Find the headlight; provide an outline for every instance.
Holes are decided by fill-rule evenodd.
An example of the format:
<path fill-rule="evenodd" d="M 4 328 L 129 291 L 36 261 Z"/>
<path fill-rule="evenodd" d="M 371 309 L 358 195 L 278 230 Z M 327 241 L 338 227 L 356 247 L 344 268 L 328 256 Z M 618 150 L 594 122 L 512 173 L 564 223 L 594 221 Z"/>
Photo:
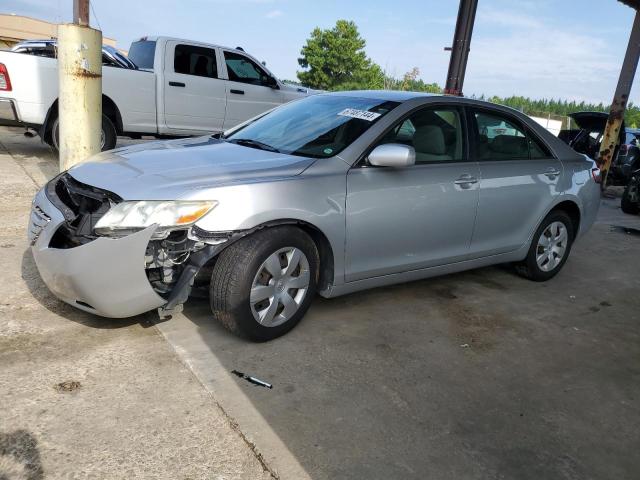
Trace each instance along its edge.
<path fill-rule="evenodd" d="M 111 208 L 95 225 L 95 233 L 99 235 L 121 235 L 143 229 L 153 224 L 158 224 L 156 235 L 165 233 L 166 231 L 181 227 L 187 227 L 194 223 L 205 215 L 217 205 L 217 201 L 132 201 L 120 203 Z"/>

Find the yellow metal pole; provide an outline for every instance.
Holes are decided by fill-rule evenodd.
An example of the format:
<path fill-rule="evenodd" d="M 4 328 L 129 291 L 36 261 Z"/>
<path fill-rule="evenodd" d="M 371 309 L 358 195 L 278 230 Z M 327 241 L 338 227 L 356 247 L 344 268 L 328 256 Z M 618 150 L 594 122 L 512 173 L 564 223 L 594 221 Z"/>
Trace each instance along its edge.
<path fill-rule="evenodd" d="M 59 95 L 58 105 L 59 119 L 59 138 L 60 170 L 63 171 L 99 152 L 101 148 L 102 86 L 102 33 L 85 25 L 71 24 L 58 25 L 58 61 Z"/>

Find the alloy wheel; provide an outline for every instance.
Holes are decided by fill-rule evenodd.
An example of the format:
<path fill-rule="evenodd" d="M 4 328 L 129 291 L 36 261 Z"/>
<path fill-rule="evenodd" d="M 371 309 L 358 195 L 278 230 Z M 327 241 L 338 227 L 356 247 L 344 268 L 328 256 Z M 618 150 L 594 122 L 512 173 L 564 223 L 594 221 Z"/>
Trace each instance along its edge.
<path fill-rule="evenodd" d="M 282 324 L 289 320 L 298 310 L 308 292 L 310 280 L 309 262 L 306 256 L 300 249 L 293 247 L 285 247 L 269 255 L 259 268 L 252 283 L 250 294 L 250 304 L 252 313 L 256 321 L 265 327 L 274 327 Z"/>
<path fill-rule="evenodd" d="M 562 222 L 556 221 L 548 225 L 539 238 L 536 251 L 536 262 L 541 271 L 548 272 L 554 270 L 563 260 L 568 244 L 568 232 L 566 227 Z"/>

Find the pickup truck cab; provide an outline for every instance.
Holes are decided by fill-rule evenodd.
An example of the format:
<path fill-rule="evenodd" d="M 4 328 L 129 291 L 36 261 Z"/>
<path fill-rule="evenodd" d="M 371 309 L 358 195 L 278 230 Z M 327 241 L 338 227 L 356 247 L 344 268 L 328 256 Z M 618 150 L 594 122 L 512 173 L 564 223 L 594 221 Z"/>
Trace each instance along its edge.
<path fill-rule="evenodd" d="M 128 56 L 138 68 L 130 69 L 103 65 L 103 122 L 103 151 L 115 147 L 117 134 L 136 138 L 142 135 L 167 136 L 186 136 L 221 132 L 288 101 L 315 93 L 309 89 L 287 85 L 279 80 L 261 63 L 241 49 L 218 46 L 200 42 L 167 37 L 145 37 L 131 44 Z M 58 127 L 58 82 L 57 59 L 17 52 L 0 51 L 0 125 L 34 128 L 45 142 L 57 149 Z"/>

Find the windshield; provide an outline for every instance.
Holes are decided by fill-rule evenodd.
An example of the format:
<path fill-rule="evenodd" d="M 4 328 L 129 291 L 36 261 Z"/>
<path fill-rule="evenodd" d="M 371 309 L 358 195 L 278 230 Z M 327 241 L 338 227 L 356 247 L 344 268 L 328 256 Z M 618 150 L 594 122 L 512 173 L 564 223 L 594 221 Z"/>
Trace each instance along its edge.
<path fill-rule="evenodd" d="M 138 68 L 145 69 L 154 69 L 154 61 L 156 42 L 154 41 L 141 40 L 132 43 L 128 53 L 128 57 Z"/>
<path fill-rule="evenodd" d="M 318 158 L 326 158 L 337 154 L 352 143 L 380 118 L 398 105 L 398 103 L 376 99 L 331 95 L 317 95 L 284 105 L 229 135 L 225 140 L 253 148 L 259 148 L 288 154 Z"/>

